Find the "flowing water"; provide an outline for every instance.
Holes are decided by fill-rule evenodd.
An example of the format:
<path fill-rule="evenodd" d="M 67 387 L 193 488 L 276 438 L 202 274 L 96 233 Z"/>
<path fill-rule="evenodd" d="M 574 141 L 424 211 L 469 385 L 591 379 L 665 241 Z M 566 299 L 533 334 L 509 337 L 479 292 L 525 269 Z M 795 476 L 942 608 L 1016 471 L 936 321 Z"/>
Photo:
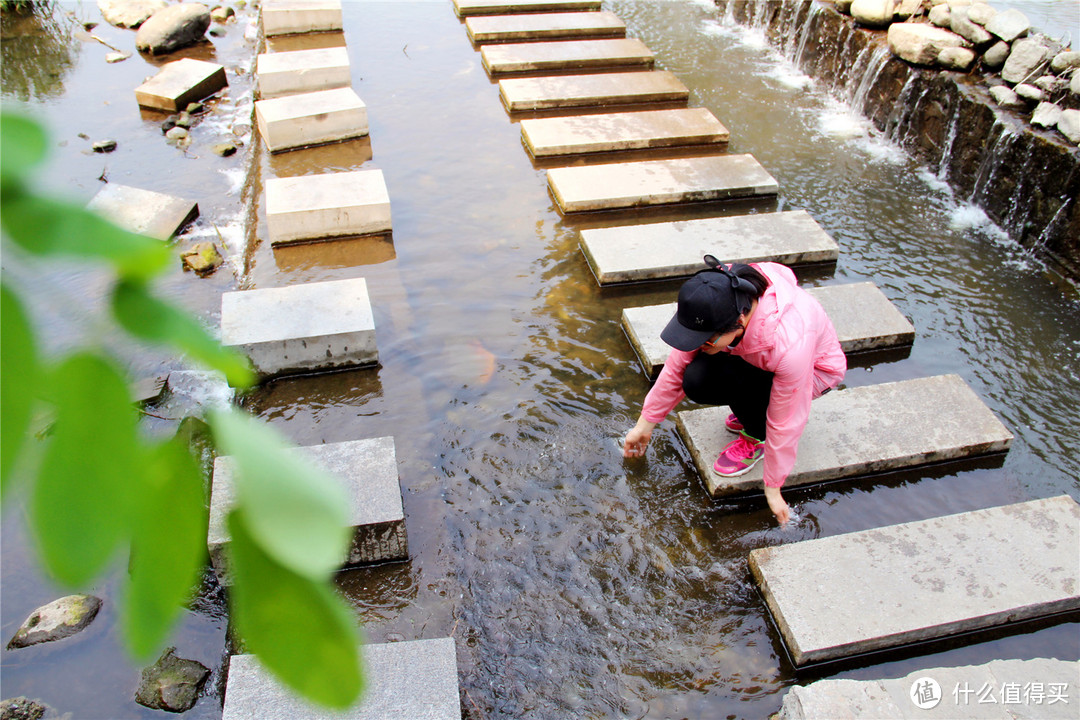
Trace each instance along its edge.
<path fill-rule="evenodd" d="M 105 132 L 114 123 L 128 123 L 130 154 L 109 160 L 117 180 L 208 199 L 196 234 L 221 229 L 231 263 L 209 280 L 174 274 L 163 289 L 214 323 L 221 290 L 367 277 L 376 319 L 381 367 L 276 381 L 245 397 L 244 406 L 301 445 L 392 435 L 396 442 L 411 554 L 410 562 L 341 573 L 339 584 L 374 642 L 453 635 L 457 642 L 463 709 L 472 718 L 762 718 L 778 709 L 785 688 L 816 676 L 794 671 L 746 567 L 747 552 L 756 548 L 1066 493 L 1080 499 L 1080 308 L 1074 286 L 1056 279 L 973 208 L 954 202 L 944 182 L 868 131 L 868 125 L 747 30 L 728 26 L 710 2 L 626 2 L 606 3 L 691 90 L 691 104 L 710 108 L 731 131 L 730 152 L 751 152 L 780 181 L 780 199 L 766 207 L 722 205 L 565 219 L 547 194 L 544 168 L 533 165 L 449 2 L 345 2 L 345 33 L 356 89 L 369 108 L 371 140 L 271 158 L 255 149 L 250 183 L 238 185 L 246 160 L 193 159 L 163 145 L 154 118 L 136 118 L 131 78 L 153 73 L 138 56 L 104 71 L 96 45 L 81 45 L 60 94 L 31 103 L 69 138 L 80 124 Z M 622 307 L 669 301 L 677 282 L 599 289 L 577 247 L 580 228 L 770 209 L 806 208 L 842 247 L 836 270 L 801 273 L 808 286 L 873 280 L 914 323 L 918 335 L 909 356 L 855 364 L 845 382 L 854 386 L 946 373 L 960 374 L 1017 436 L 1004 460 L 943 467 L 789 493 L 798 521 L 778 529 L 762 499 L 716 504 L 708 498 L 670 421 L 661 426 L 645 459 L 624 461 L 618 447 L 649 387 L 617 323 Z M 394 238 L 270 250 L 259 192 L 265 178 L 360 167 L 384 170 L 394 212 Z M 117 649 L 115 613 L 108 601 L 102 617 L 77 639 L 3 654 L 3 696 L 28 694 L 80 717 L 154 717 L 130 700 L 137 674 Z M 832 676 L 863 678 L 899 676 L 920 668 L 1032 657 L 1080 658 L 1076 622 L 869 661 Z M 174 639 L 181 654 L 213 667 L 214 678 L 190 717 L 219 717 L 226 617 L 219 592 L 210 583 Z M 19 511 L 8 512 L 3 527 L 3 634 L 8 638 L 31 610 L 59 594 L 35 573 Z M 66 168 L 81 171 L 68 183 L 89 198 L 102 158 L 79 154 L 68 144 L 47 176 L 63 186 Z M 245 69 L 256 52 L 237 26 L 218 42 L 217 56 Z M 250 101 L 243 73 L 232 74 L 233 90 L 220 112 L 242 117 Z M 140 354 L 132 363 L 138 371 L 168 369 L 169 361 Z M 94 76 L 93 102 L 76 78 Z M 112 581 L 98 588 L 111 602 Z"/>

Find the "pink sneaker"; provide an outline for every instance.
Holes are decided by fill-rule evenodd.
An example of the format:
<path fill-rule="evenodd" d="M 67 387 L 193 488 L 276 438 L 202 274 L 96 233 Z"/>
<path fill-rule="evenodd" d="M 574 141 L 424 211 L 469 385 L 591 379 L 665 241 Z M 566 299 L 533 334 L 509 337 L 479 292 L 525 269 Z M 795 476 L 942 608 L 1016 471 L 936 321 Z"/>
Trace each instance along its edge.
<path fill-rule="evenodd" d="M 740 476 L 748 472 L 760 461 L 764 454 L 764 442 L 758 441 L 742 431 L 739 437 L 725 447 L 714 464 L 713 470 L 716 475 L 723 477 L 733 477 Z"/>
<path fill-rule="evenodd" d="M 743 424 L 738 419 L 732 412 L 727 417 L 725 421 L 725 426 L 728 431 L 738 434 L 742 432 L 744 428 Z"/>

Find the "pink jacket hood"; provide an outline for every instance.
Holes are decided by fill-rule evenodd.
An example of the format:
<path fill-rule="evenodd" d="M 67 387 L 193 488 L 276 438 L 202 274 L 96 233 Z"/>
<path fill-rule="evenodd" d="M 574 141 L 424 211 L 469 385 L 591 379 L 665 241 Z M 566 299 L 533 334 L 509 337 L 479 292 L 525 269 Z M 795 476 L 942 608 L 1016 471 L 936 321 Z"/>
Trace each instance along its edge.
<path fill-rule="evenodd" d="M 841 383 L 847 364 L 832 324 L 818 301 L 798 286 L 791 269 L 776 263 L 753 264 L 770 282 L 753 312 L 742 340 L 731 352 L 755 366 L 774 374 L 766 422 L 765 454 L 763 462 L 765 486 L 781 487 L 794 465 L 799 440 L 807 422 L 811 400 Z M 641 415 L 650 422 L 657 423 L 663 420 L 685 396 L 682 387 L 683 372 L 699 351 L 684 352 L 673 348 L 655 384 L 646 397 Z"/>

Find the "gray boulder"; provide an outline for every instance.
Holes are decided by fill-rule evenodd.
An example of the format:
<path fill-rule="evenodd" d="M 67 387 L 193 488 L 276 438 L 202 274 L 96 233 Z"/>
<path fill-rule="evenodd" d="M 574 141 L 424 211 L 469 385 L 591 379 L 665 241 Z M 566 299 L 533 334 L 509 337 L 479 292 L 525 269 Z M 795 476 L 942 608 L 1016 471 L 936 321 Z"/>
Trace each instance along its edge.
<path fill-rule="evenodd" d="M 854 0 L 851 5 L 850 12 L 853 18 L 862 25 L 870 27 L 884 27 L 892 23 L 895 11 L 894 0 Z"/>
<path fill-rule="evenodd" d="M 960 47 L 947 47 L 942 49 L 937 58 L 937 64 L 946 69 L 964 72 L 968 71 L 974 63 L 977 57 L 976 53 L 971 49 Z"/>
<path fill-rule="evenodd" d="M 98 0 L 98 6 L 104 19 L 112 25 L 125 28 L 137 28 L 153 14 L 167 7 L 168 3 L 164 0 Z"/>
<path fill-rule="evenodd" d="M 6 646 L 9 650 L 62 639 L 78 633 L 90 624 L 96 616 L 102 604 L 101 599 L 90 595 L 77 594 L 63 597 L 37 609 L 29 616 Z"/>
<path fill-rule="evenodd" d="M 208 7 L 199 3 L 182 3 L 176 5 L 172 5 L 156 13 L 143 23 L 136 36 L 136 47 L 140 50 L 155 55 L 168 53 L 196 42 L 203 38 L 211 23 L 211 17 Z"/>
<path fill-rule="evenodd" d="M 950 29 L 954 32 L 963 37 L 977 46 L 989 45 L 995 38 L 982 26 L 973 22 L 969 18 L 969 10 L 966 6 L 953 7 L 950 14 Z"/>
<path fill-rule="evenodd" d="M 1053 95 L 1065 90 L 1068 84 L 1066 79 L 1055 75 L 1043 75 L 1035 80 L 1033 84 L 1044 92 L 1049 95 Z"/>
<path fill-rule="evenodd" d="M 995 15 L 985 26 L 989 32 L 1004 41 L 1010 43 L 1019 38 L 1027 35 L 1031 27 L 1028 19 L 1021 11 L 1014 9 L 1008 9 Z"/>
<path fill-rule="evenodd" d="M 175 656 L 176 647 L 168 647 L 155 663 L 141 672 L 140 683 L 135 696 L 136 702 L 150 708 L 179 713 L 188 711 L 196 702 L 200 690 L 210 671 L 200 663 Z"/>
<path fill-rule="evenodd" d="M 1043 101 L 1045 97 L 1045 93 L 1039 88 L 1031 84 L 1026 83 L 1016 85 L 1015 90 L 1016 94 L 1023 99 L 1033 103 L 1038 103 Z"/>
<path fill-rule="evenodd" d="M 964 47 L 969 43 L 961 37 L 947 30 L 923 23 L 897 23 L 890 25 L 888 32 L 888 45 L 893 54 L 910 63 L 931 66 L 935 64 L 942 50 L 948 47 Z"/>
<path fill-rule="evenodd" d="M 950 7 L 946 2 L 933 7 L 928 14 L 929 21 L 935 26 L 948 29 L 951 24 L 951 11 Z"/>
<path fill-rule="evenodd" d="M 1080 52 L 1070 51 L 1063 51 L 1055 55 L 1050 65 L 1050 69 L 1055 73 L 1061 75 L 1080 67 Z"/>
<path fill-rule="evenodd" d="M 998 41 L 992 45 L 984 52 L 982 61 L 984 66 L 989 69 L 994 70 L 1001 68 L 1007 59 L 1010 52 L 1010 48 L 1009 44 L 1003 41 Z"/>
<path fill-rule="evenodd" d="M 1062 110 L 1057 126 L 1058 130 L 1068 139 L 1075 144 L 1080 144 L 1080 110 L 1070 109 Z"/>
<path fill-rule="evenodd" d="M 1062 109 L 1053 103 L 1041 102 L 1036 108 L 1032 115 L 1031 122 L 1034 125 L 1046 128 L 1053 128 L 1057 126 L 1062 114 Z"/>
<path fill-rule="evenodd" d="M 998 13 L 995 9 L 989 5 L 984 3 L 975 3 L 970 6 L 968 10 L 968 20 L 981 26 L 985 26 Z"/>
<path fill-rule="evenodd" d="M 1002 69 L 1001 75 L 1004 80 L 1014 84 L 1023 82 L 1029 78 L 1046 58 L 1048 50 L 1038 39 L 1026 38 L 1013 43 L 1009 56 Z"/>
<path fill-rule="evenodd" d="M 990 94 L 998 105 L 1007 108 L 1020 108 L 1024 106 L 1023 102 L 1014 90 L 1005 85 L 998 85 L 989 89 Z"/>

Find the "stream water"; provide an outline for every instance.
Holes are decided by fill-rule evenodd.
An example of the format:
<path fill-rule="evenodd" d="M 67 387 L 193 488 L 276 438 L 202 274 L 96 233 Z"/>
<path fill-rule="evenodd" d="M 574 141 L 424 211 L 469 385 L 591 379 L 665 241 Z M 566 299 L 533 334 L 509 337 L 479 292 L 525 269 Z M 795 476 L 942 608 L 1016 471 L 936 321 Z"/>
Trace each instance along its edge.
<path fill-rule="evenodd" d="M 710 502 L 670 421 L 659 428 L 646 458 L 627 462 L 618 450 L 648 385 L 617 322 L 622 307 L 670 301 L 677 282 L 599 289 L 577 247 L 577 232 L 586 227 L 761 210 L 761 206 L 716 205 L 564 219 L 547 193 L 544 169 L 533 164 L 449 2 L 345 2 L 345 31 L 355 88 L 369 108 L 371 140 L 271 157 L 256 146 L 228 160 L 165 145 L 155 116 L 137 111 L 130 90 L 155 69 L 140 56 L 106 67 L 99 43 L 76 41 L 55 73 L 53 95 L 16 95 L 5 37 L 4 102 L 28 102 L 63 142 L 44 180 L 88 200 L 104 162 L 115 181 L 198 198 L 204 215 L 192 232 L 202 240 L 221 234 L 229 263 L 208 281 L 175 272 L 162 290 L 215 324 L 220 291 L 363 276 L 367 279 L 376 318 L 380 368 L 279 380 L 250 393 L 242 404 L 300 445 L 393 435 L 397 450 L 411 555 L 410 562 L 342 572 L 338 584 L 363 621 L 368 641 L 455 636 L 464 711 L 472 718 L 762 718 L 777 710 L 786 687 L 817 676 L 795 672 L 745 565 L 751 549 L 1065 493 L 1080 500 L 1080 306 L 1074 286 L 1055 278 L 974 209 L 955 202 L 943 182 L 870 132 L 866 124 L 766 46 L 758 33 L 726 25 L 710 2 L 605 2 L 691 90 L 691 105 L 708 107 L 731 130 L 730 152 L 752 152 L 781 184 L 776 209 L 806 208 L 842 247 L 836 268 L 801 273 L 807 286 L 873 280 L 913 322 L 918 334 L 909 356 L 855 363 L 847 387 L 946 373 L 960 374 L 1017 436 L 1004 460 L 942 467 L 789 493 L 799 520 L 779 529 L 763 501 Z M 131 701 L 138 673 L 118 647 L 112 580 L 95 589 L 107 598 L 101 617 L 84 634 L 61 643 L 2 653 L 2 694 L 34 696 L 77 718 L 151 718 L 158 714 Z M 270 250 L 260 192 L 265 178 L 359 168 L 383 169 L 395 216 L 393 238 Z M 861 678 L 900 676 L 921 668 L 1036 656 L 1080 660 L 1080 626 L 1075 622 L 863 662 L 831 676 Z M 62 593 L 38 576 L 18 505 L 4 513 L 2 632 L 8 638 L 33 609 Z M 174 637 L 179 653 L 212 667 L 215 675 L 189 717 L 220 717 L 226 618 L 220 592 L 210 582 Z M 257 48 L 243 36 L 250 8 L 208 54 L 229 67 L 231 90 L 197 140 L 207 146 L 250 110 L 250 70 Z M 94 274 L 66 267 L 50 277 L 71 296 L 95 298 Z M 120 135 L 120 153 L 106 158 L 86 154 L 75 133 Z M 130 361 L 136 373 L 162 372 L 176 361 L 141 352 Z M 63 346 L 74 322 L 70 315 L 42 320 L 56 345 Z M 131 33 L 104 26 L 93 31 L 113 44 L 133 46 Z M 98 16 L 92 3 L 74 8 L 80 21 Z"/>

